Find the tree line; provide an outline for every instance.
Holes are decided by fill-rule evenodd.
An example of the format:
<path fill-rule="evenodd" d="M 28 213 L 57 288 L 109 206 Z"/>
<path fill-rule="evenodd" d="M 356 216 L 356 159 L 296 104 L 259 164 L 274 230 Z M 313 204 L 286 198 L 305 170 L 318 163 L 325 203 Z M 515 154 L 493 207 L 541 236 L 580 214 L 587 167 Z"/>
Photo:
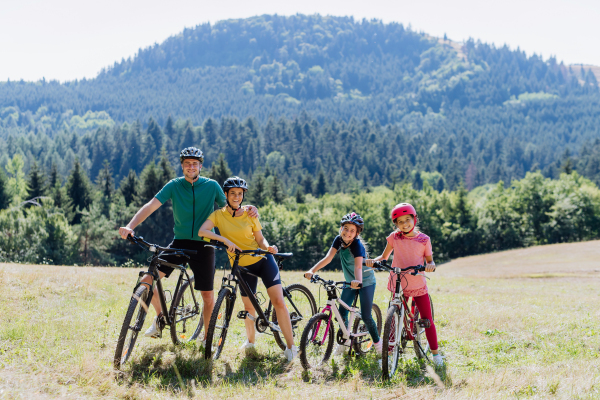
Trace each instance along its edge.
<path fill-rule="evenodd" d="M 321 258 L 337 233 L 341 216 L 351 211 L 359 212 L 366 221 L 364 235 L 373 255 L 381 252 L 385 245 L 385 238 L 393 229 L 389 216 L 390 209 L 398 202 L 410 202 L 415 205 L 419 216 L 420 229 L 432 238 L 435 256 L 438 261 L 485 252 L 535 245 L 595 239 L 600 238 L 600 191 L 595 184 L 571 169 L 555 179 L 546 178 L 539 172 L 528 172 L 523 179 L 480 186 L 468 192 L 462 183 L 454 190 L 436 191 L 426 180 L 419 191 L 410 183 L 396 183 L 392 187 L 376 186 L 349 192 L 327 193 L 325 180 L 318 180 L 310 193 L 297 192 L 291 196 L 286 194 L 277 175 L 259 175 L 251 181 L 247 202 L 258 205 L 266 237 L 284 251 L 294 252 L 295 256 L 289 264 L 289 268 L 302 269 Z M 138 177 L 133 170 L 115 187 L 109 163 L 105 162 L 93 184 L 77 159 L 64 184 L 54 168 L 47 177 L 35 163 L 27 175 L 23 171 L 23 158 L 16 154 L 6 169 L 9 175 L 0 174 L 0 260 L 12 262 L 58 264 L 131 266 L 143 263 L 145 256 L 139 249 L 118 238 L 117 228 L 126 224 L 141 205 L 150 200 L 175 173 L 164 151 L 158 162 L 150 162 Z M 136 229 L 136 233 L 155 243 L 168 244 L 172 238 L 173 223 L 171 206 L 168 202 Z M 221 183 L 233 173 L 222 155 L 203 173 Z"/>

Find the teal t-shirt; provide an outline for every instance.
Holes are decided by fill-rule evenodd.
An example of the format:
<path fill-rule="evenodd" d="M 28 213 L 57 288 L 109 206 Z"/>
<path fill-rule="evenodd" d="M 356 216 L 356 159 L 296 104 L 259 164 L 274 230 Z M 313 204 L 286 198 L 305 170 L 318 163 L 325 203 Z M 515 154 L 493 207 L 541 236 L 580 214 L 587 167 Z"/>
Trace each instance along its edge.
<path fill-rule="evenodd" d="M 214 180 L 203 177 L 199 177 L 197 181 L 192 184 L 183 177 L 179 177 L 168 182 L 155 196 L 162 204 L 171 199 L 173 204 L 174 228 L 174 239 L 202 240 L 198 235 L 199 229 L 209 216 L 214 210 L 215 201 L 220 208 L 226 206 L 226 197 L 220 185 Z"/>
<path fill-rule="evenodd" d="M 366 258 L 366 252 L 364 246 L 359 239 L 353 240 L 349 247 L 345 248 L 342 247 L 342 240 L 340 236 L 337 236 L 334 240 L 331 247 L 336 249 L 338 252 L 340 257 L 342 269 L 346 281 L 349 282 L 356 279 L 354 272 L 354 259 L 357 257 L 361 257 Z M 363 265 L 363 277 L 362 281 L 363 287 L 374 285 L 376 282 L 374 271 L 368 267 Z"/>

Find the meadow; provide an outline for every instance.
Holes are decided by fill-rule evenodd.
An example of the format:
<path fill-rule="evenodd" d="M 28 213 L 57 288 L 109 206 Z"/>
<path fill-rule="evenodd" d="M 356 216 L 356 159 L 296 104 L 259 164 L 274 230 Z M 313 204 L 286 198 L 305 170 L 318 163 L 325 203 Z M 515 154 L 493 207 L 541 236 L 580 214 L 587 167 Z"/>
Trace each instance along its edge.
<path fill-rule="evenodd" d="M 446 367 L 435 372 L 423 370 L 409 356 L 403 361 L 401 372 L 390 382 L 382 382 L 375 355 L 350 359 L 339 357 L 321 370 L 304 373 L 298 359 L 287 365 L 281 352 L 270 335 L 261 335 L 257 340 L 259 359 L 246 358 L 237 348 L 244 342 L 243 321 L 235 319 L 222 358 L 213 362 L 205 361 L 194 343 L 178 348 L 171 343 L 168 331 L 159 339 L 140 338 L 131 362 L 120 372 L 113 369 L 112 363 L 117 335 L 138 273 L 136 268 L 71 267 L 43 265 L 0 264 L 0 311 L 4 318 L 0 326 L 0 399 L 63 398 L 163 399 L 167 398 L 274 399 L 300 398 L 357 399 L 484 399 L 527 398 L 600 399 L 600 241 L 588 242 L 542 246 L 457 259 L 439 266 L 438 271 L 428 275 L 441 349 L 446 358 Z M 286 283 L 304 282 L 323 304 L 325 297 L 297 271 L 283 271 L 282 276 Z M 379 273 L 376 302 L 384 311 L 387 307 L 386 274 Z M 324 272 L 324 277 L 340 277 L 340 272 Z M 223 271 L 218 270 L 215 280 L 218 288 Z M 175 279 L 165 281 L 172 287 Z"/>

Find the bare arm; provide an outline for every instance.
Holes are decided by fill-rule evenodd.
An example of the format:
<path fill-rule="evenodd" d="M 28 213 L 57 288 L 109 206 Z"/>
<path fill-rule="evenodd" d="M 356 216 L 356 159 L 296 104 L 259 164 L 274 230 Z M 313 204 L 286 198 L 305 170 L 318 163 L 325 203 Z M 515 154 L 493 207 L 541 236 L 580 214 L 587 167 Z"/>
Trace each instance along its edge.
<path fill-rule="evenodd" d="M 326 256 L 305 273 L 304 275 L 306 279 L 310 279 L 314 273 L 321 269 L 330 263 L 337 252 L 337 249 L 333 248 L 330 248 Z"/>
<path fill-rule="evenodd" d="M 271 253 L 276 253 L 279 251 L 278 250 L 277 246 L 273 245 L 274 246 L 269 246 L 269 245 L 261 230 L 257 231 L 253 231 L 254 236 L 257 243 L 261 249 L 268 251 Z"/>
<path fill-rule="evenodd" d="M 134 233 L 133 229 L 134 229 L 147 218 L 163 204 L 160 201 L 154 197 L 139 210 L 138 211 L 127 225 L 127 226 L 119 228 L 119 233 L 122 238 L 125 239 L 131 234 L 132 236 Z"/>
<path fill-rule="evenodd" d="M 351 283 L 351 287 L 354 289 L 358 289 L 358 284 L 362 283 L 362 271 L 363 257 L 355 257 L 354 260 L 354 274 L 355 278 Z"/>
<path fill-rule="evenodd" d="M 211 231 L 214 227 L 214 223 L 210 220 L 206 220 L 200 228 L 198 234 L 198 236 L 207 238 L 219 241 L 223 243 L 228 247 L 228 251 L 232 253 L 236 250 L 241 250 L 235 244 L 228 239 L 215 233 Z"/>
<path fill-rule="evenodd" d="M 374 259 L 369 259 L 365 260 L 365 264 L 370 267 L 372 267 L 374 262 L 375 262 L 388 259 L 393 250 L 393 247 L 388 243 L 387 243 L 383 253 L 379 256 Z"/>

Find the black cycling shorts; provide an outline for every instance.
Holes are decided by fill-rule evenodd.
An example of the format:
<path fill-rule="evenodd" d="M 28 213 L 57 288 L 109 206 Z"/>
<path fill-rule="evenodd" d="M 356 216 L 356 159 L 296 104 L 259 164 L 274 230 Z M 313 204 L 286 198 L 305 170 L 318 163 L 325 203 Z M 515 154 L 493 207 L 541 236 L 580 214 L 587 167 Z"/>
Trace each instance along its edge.
<path fill-rule="evenodd" d="M 258 282 L 258 278 L 259 276 L 267 289 L 281 283 L 279 268 L 272 255 L 269 254 L 256 263 L 243 267 L 256 276 L 250 275 L 246 273 L 241 273 L 242 278 L 245 280 L 252 291 L 252 293 L 256 293 Z M 245 296 L 242 290 L 241 295 Z"/>
<path fill-rule="evenodd" d="M 194 289 L 202 291 L 213 291 L 214 287 L 215 263 L 215 252 L 214 248 L 204 246 L 210 243 L 202 241 L 174 239 L 168 247 L 173 248 L 191 250 L 196 250 L 198 254 L 190 255 L 190 259 L 180 256 L 163 254 L 160 258 L 172 264 L 183 264 L 188 263 L 193 273 L 194 279 Z M 160 265 L 158 270 L 164 273 L 168 278 L 174 269 L 171 267 Z"/>

